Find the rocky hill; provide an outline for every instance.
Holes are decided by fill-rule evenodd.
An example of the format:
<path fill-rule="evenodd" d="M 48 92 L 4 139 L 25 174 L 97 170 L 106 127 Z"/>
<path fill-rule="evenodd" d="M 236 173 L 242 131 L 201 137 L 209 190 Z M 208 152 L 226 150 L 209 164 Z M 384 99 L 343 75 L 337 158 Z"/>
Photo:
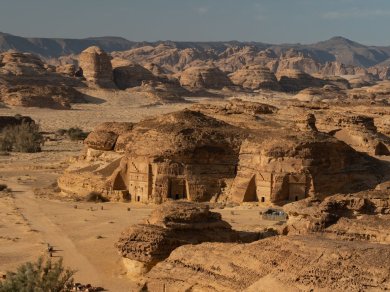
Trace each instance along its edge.
<path fill-rule="evenodd" d="M 122 51 L 148 46 L 155 48 L 159 46 L 164 46 L 176 49 L 180 51 L 188 49 L 195 51 L 200 52 L 203 57 L 208 56 L 207 59 L 210 59 L 210 54 L 215 57 L 223 53 L 227 58 L 230 52 L 236 52 L 243 49 L 255 53 L 269 49 L 277 56 L 279 57 L 287 51 L 293 49 L 321 64 L 336 61 L 342 64 L 363 67 L 369 67 L 377 65 L 384 62 L 390 58 L 390 47 L 380 47 L 363 45 L 341 37 L 335 37 L 328 40 L 312 44 L 283 44 L 279 45 L 267 44 L 259 42 L 240 42 L 236 41 L 220 42 L 182 42 L 168 41 L 146 42 L 133 42 L 120 37 L 99 37 L 80 39 L 50 38 L 27 38 L 0 32 L 0 51 L 6 51 L 10 49 L 37 54 L 45 58 L 57 58 L 61 56 L 81 53 L 83 50 L 91 46 L 98 46 L 107 52 Z"/>

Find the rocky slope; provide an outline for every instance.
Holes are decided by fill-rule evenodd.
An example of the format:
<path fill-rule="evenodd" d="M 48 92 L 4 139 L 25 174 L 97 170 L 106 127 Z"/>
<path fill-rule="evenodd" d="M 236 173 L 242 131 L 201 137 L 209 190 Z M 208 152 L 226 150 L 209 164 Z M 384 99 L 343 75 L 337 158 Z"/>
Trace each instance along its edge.
<path fill-rule="evenodd" d="M 70 108 L 71 103 L 85 102 L 84 96 L 74 88 L 84 86 L 80 80 L 54 72 L 55 68 L 50 67 L 35 55 L 27 53 L 20 53 L 12 51 L 0 54 L 0 101 L 8 105 L 14 106 L 37 107 L 43 107 L 59 109 L 63 109 Z"/>

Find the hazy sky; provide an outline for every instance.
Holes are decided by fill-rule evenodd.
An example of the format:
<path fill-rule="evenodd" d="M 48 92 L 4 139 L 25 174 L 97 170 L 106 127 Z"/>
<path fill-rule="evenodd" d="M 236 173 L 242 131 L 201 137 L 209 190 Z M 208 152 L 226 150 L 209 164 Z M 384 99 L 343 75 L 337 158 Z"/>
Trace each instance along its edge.
<path fill-rule="evenodd" d="M 343 36 L 365 44 L 390 45 L 390 0 L 0 0 L 0 31 L 23 36 L 80 38 L 94 36 L 121 36 L 131 40 L 140 41 L 145 40 L 210 41 L 223 40 L 258 41 L 272 43 L 310 43 L 336 36 Z"/>

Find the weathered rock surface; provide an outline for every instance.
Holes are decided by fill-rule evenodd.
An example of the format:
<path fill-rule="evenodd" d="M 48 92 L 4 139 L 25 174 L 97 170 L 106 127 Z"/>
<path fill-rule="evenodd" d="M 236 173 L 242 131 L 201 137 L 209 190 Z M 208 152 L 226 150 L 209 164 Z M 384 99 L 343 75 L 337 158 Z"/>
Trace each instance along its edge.
<path fill-rule="evenodd" d="M 82 86 L 79 80 L 55 73 L 48 69 L 45 65 L 38 57 L 31 54 L 10 51 L 5 53 L 1 54 L 0 69 L 0 101 L 8 105 L 14 106 L 35 107 L 43 107 L 59 109 L 63 109 L 70 108 L 71 103 L 85 102 L 84 96 L 73 87 Z"/>
<path fill-rule="evenodd" d="M 279 81 L 279 83 L 283 90 L 289 92 L 297 92 L 306 88 L 311 87 L 322 87 L 323 83 L 321 80 L 314 77 L 299 70 L 288 69 L 284 70 L 278 72 L 277 74 Z"/>
<path fill-rule="evenodd" d="M 286 135 L 280 134 L 276 131 L 267 133 L 265 137 L 249 137 L 241 146 L 236 176 L 231 189 L 232 199 L 238 202 L 257 201 L 265 203 L 270 202 L 275 204 L 297 200 L 310 196 L 328 195 L 340 192 L 344 193 L 373 188 L 380 182 L 381 172 L 379 168 L 380 163 L 372 161 L 369 157 L 357 153 L 354 149 L 342 142 L 325 134 L 318 132 L 309 127 L 314 125 L 309 118 L 308 123 L 309 131 Z"/>
<path fill-rule="evenodd" d="M 191 96 L 192 94 L 191 92 L 180 86 L 181 85 L 177 82 L 169 80 L 164 80 L 163 82 L 155 80 L 151 80 L 147 81 L 143 81 L 140 86 L 135 87 L 128 89 L 129 92 L 133 92 L 148 98 L 156 103 L 176 103 L 185 102 L 185 100 L 181 97 L 186 96 Z"/>
<path fill-rule="evenodd" d="M 338 139 L 346 143 L 358 151 L 365 152 L 374 155 L 390 155 L 390 137 L 378 132 L 376 125 L 375 127 L 374 119 L 368 116 L 345 114 L 331 115 L 321 122 L 321 127 L 325 128 L 330 132 Z"/>
<path fill-rule="evenodd" d="M 250 237 L 240 238 L 239 233 L 234 231 L 228 223 L 222 220 L 219 213 L 210 212 L 208 206 L 202 204 L 180 201 L 176 202 L 166 202 L 154 210 L 145 224 L 139 224 L 131 227 L 122 233 L 120 239 L 115 245 L 119 252 L 125 259 L 125 264 L 129 267 L 139 267 L 128 271 L 133 275 L 141 271 L 146 271 L 159 262 L 167 258 L 172 251 L 180 246 L 190 244 L 190 245 L 197 244 L 204 242 L 233 242 L 241 240 L 252 241 L 259 239 L 259 234 L 254 234 Z M 140 265 L 144 268 L 139 269 Z"/>
<path fill-rule="evenodd" d="M 121 66 L 114 68 L 113 73 L 114 82 L 119 89 L 126 89 L 132 87 L 140 86 L 143 81 L 151 81 L 157 79 L 152 72 L 138 64 L 130 64 L 125 66 Z"/>
<path fill-rule="evenodd" d="M 343 142 L 328 134 L 317 131 L 316 118 L 313 114 L 298 113 L 287 120 L 278 120 L 279 110 L 269 105 L 241 100 L 233 100 L 227 103 L 194 106 L 192 110 L 185 110 L 145 120 L 126 128 L 119 135 L 108 128 L 102 132 L 95 130 L 87 139 L 87 155 L 82 160 L 82 165 L 88 165 L 89 160 L 93 161 L 92 166 L 98 159 L 88 157 L 105 153 L 104 157 L 112 152 L 124 156 L 120 161 L 105 161 L 106 168 L 100 180 L 104 180 L 108 198 L 111 192 L 117 197 L 116 192 L 127 193 L 127 199 L 132 201 L 161 203 L 173 199 L 186 199 L 192 201 L 207 201 L 214 200 L 244 202 L 256 202 L 264 204 L 281 204 L 306 198 L 341 193 L 347 193 L 374 188 L 380 183 L 386 181 L 383 177 L 384 163 L 358 152 Z M 88 172 L 89 168 L 83 166 L 79 173 Z M 293 108 L 282 110 L 290 114 Z M 80 186 L 73 192 L 80 192 Z M 76 164 L 72 173 L 77 170 Z"/>
<path fill-rule="evenodd" d="M 288 224 L 288 230 L 289 234 L 304 234 L 320 232 L 325 236 L 334 239 L 359 240 L 390 244 L 390 225 L 388 221 L 390 217 L 390 191 L 382 190 L 384 191 L 368 191 L 345 195 L 337 195 L 326 198 L 322 201 L 308 199 L 287 205 L 284 208 L 289 217 Z"/>
<path fill-rule="evenodd" d="M 148 291 L 273 291 L 300 291 L 313 290 L 360 291 L 372 289 L 385 290 L 390 288 L 390 273 L 388 267 L 390 263 L 390 247 L 386 245 L 356 242 L 330 240 L 322 237 L 312 236 L 282 236 L 273 237 L 247 244 L 221 243 L 206 243 L 191 246 L 187 245 L 178 248 L 164 261 L 156 265 L 147 275 L 146 284 Z"/>
<path fill-rule="evenodd" d="M 185 87 L 196 90 L 203 89 L 221 89 L 227 86 L 231 86 L 232 84 L 230 80 L 224 72 L 215 67 L 190 67 L 181 73 L 180 78 L 180 84 Z"/>
<path fill-rule="evenodd" d="M 255 66 L 248 66 L 241 69 L 235 72 L 229 76 L 233 84 L 241 86 L 245 89 L 255 90 L 262 89 L 274 90 L 275 91 L 280 90 L 280 87 L 276 78 L 276 76 L 266 67 L 253 65 Z"/>
<path fill-rule="evenodd" d="M 212 115 L 218 114 L 225 115 L 235 115 L 246 114 L 254 116 L 264 114 L 271 114 L 276 113 L 278 109 L 274 106 L 257 102 L 246 101 L 241 99 L 235 98 L 226 103 L 221 105 L 209 104 L 200 104 L 190 107 L 195 110 L 198 110 L 207 114 Z"/>
<path fill-rule="evenodd" d="M 103 50 L 96 46 L 92 46 L 83 51 L 79 56 L 79 65 L 83 71 L 83 75 L 86 79 L 89 82 L 100 87 L 107 88 L 114 88 L 115 86 L 113 82 L 113 71 L 110 58 Z"/>

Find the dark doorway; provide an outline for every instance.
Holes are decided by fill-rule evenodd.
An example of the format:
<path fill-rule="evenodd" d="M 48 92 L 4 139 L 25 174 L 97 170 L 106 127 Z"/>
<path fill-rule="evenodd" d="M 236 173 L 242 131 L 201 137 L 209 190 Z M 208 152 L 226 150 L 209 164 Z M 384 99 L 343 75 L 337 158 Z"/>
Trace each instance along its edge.
<path fill-rule="evenodd" d="M 261 202 L 265 202 L 265 197 L 261 197 Z"/>
<path fill-rule="evenodd" d="M 298 196 L 295 196 L 295 201 L 298 201 Z"/>
<path fill-rule="evenodd" d="M 175 199 L 173 200 L 187 199 L 187 193 L 186 184 L 186 180 L 184 179 L 176 179 L 172 178 L 174 179 L 170 179 L 169 183 L 168 196 L 170 198 Z"/>
<path fill-rule="evenodd" d="M 250 181 L 247 187 L 244 197 L 243 201 L 246 202 L 254 202 L 258 201 L 258 199 L 256 189 L 256 185 L 255 176 L 253 176 Z"/>

